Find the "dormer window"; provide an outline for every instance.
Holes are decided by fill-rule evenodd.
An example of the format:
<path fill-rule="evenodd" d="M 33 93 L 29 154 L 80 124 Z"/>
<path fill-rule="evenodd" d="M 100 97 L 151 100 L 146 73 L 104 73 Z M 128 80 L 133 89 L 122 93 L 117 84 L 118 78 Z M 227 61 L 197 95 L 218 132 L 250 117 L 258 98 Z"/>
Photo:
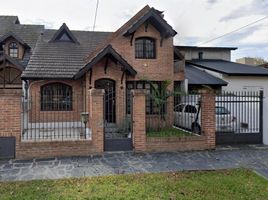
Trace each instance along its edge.
<path fill-rule="evenodd" d="M 9 52 L 9 56 L 14 58 L 18 58 L 18 44 L 15 42 L 13 42 L 9 44 L 8 48 Z"/>
<path fill-rule="evenodd" d="M 148 38 L 144 37 L 142 38 L 137 38 L 135 41 L 135 58 L 142 59 L 155 59 L 156 57 L 156 49 L 155 40 L 151 38 Z"/>
<path fill-rule="evenodd" d="M 63 33 L 59 38 L 58 40 L 60 41 L 71 42 L 72 41 L 70 37 L 65 33 Z"/>
<path fill-rule="evenodd" d="M 65 23 L 63 23 L 63 24 L 60 28 L 60 29 L 56 31 L 52 38 L 49 42 L 68 42 L 72 43 L 79 44 L 79 43 L 76 38 L 73 34 L 69 29 Z"/>

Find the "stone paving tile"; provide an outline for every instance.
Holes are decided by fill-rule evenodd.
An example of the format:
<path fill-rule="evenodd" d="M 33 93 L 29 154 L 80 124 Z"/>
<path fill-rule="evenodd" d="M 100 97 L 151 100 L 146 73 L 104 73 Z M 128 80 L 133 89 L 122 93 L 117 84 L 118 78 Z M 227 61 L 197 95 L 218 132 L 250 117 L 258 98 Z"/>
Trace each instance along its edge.
<path fill-rule="evenodd" d="M 111 153 L 107 153 L 97 156 L 73 157 L 27 160 L 6 160 L 0 162 L 0 181 L 30 180 L 39 179 L 55 179 L 71 177 L 81 177 L 107 175 L 137 173 L 149 173 L 174 171 L 197 170 L 207 170 L 226 169 L 242 167 L 253 169 L 264 176 L 268 176 L 268 148 L 262 148 L 263 146 L 232 147 L 222 147 L 214 151 L 173 152 L 169 153 L 137 153 L 131 152 Z"/>

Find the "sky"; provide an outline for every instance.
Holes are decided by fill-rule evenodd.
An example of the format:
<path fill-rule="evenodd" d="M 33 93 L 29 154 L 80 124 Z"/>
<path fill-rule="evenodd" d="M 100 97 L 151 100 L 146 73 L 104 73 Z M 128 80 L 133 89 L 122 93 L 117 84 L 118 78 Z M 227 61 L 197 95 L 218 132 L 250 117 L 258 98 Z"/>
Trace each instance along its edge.
<path fill-rule="evenodd" d="M 268 15 L 268 0 L 99 0 L 99 4 L 96 23 L 95 31 L 115 31 L 137 12 L 147 4 L 159 10 L 164 11 L 165 19 L 178 33 L 174 39 L 174 45 L 215 46 L 227 46 L 238 47 L 238 50 L 232 52 L 232 60 L 245 56 L 256 57 L 261 57 L 268 60 L 268 18 L 248 27 L 220 39 L 204 44 L 204 42 L 234 30 L 264 17 Z M 26 24 L 43 24 L 48 28 L 58 29 L 64 21 L 71 30 L 92 30 L 97 0 L 5 0 L 0 0 L 1 9 L 0 15 L 15 15 L 19 17 L 21 23 Z"/>

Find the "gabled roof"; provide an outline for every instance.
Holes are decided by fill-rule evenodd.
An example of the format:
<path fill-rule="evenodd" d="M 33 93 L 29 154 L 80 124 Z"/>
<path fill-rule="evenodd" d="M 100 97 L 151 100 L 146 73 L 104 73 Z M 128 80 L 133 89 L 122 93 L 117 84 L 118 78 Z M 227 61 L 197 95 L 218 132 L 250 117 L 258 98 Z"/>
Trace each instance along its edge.
<path fill-rule="evenodd" d="M 30 47 L 25 49 L 24 55 L 22 60 L 18 60 L 16 61 L 18 62 L 25 67 L 28 63 L 33 50 L 40 35 L 43 31 L 45 26 L 41 25 L 32 25 L 20 24 L 17 16 L 0 16 L 0 37 L 2 41 L 5 37 L 11 36 L 10 35 L 10 34 L 18 40 L 23 44 Z M 16 60 L 16 59 L 13 58 L 13 60 Z"/>
<path fill-rule="evenodd" d="M 18 16 L 0 16 L 0 24 L 20 24 L 20 22 Z"/>
<path fill-rule="evenodd" d="M 185 76 L 188 80 L 188 84 L 191 85 L 200 85 L 217 86 L 225 86 L 229 84 L 225 81 L 210 74 L 204 71 L 199 69 L 192 65 L 188 63 L 186 63 L 185 68 Z"/>
<path fill-rule="evenodd" d="M 206 59 L 202 60 L 192 60 L 186 61 L 189 63 L 198 67 L 220 73 L 232 76 L 268 76 L 268 70 L 267 68 L 254 66 L 242 64 L 224 60 L 219 60 Z"/>
<path fill-rule="evenodd" d="M 134 33 L 143 23 L 148 22 L 151 24 L 165 37 L 175 36 L 177 33 L 164 19 L 161 12 L 157 10 L 152 7 L 153 8 L 150 8 L 148 12 L 143 15 L 136 21 L 130 25 L 124 33 L 124 36 L 128 36 Z"/>
<path fill-rule="evenodd" d="M 49 42 L 71 42 L 79 44 L 78 40 L 76 38 L 65 23 L 63 23 L 59 30 L 55 33 Z M 66 38 L 70 39 L 68 40 L 65 39 L 63 40 L 60 39 L 64 36 Z"/>
<path fill-rule="evenodd" d="M 11 37 L 13 38 L 26 48 L 31 48 L 29 45 L 18 36 L 11 32 L 9 32 L 7 33 L 1 37 L 0 38 L 0 43 L 2 43 L 7 39 Z"/>
<path fill-rule="evenodd" d="M 3 55 L 0 55 L 0 62 L 4 61 L 5 60 L 7 62 L 12 63 L 10 64 L 14 65 L 15 68 L 21 71 L 25 70 L 24 69 L 24 66 L 19 62 L 15 59 L 5 54 L 1 54 Z"/>
<path fill-rule="evenodd" d="M 123 34 L 127 29 L 130 26 L 141 17 L 147 13 L 150 9 L 151 8 L 147 5 L 138 12 L 130 19 L 116 31 L 111 34 L 110 35 L 110 36 L 96 47 L 94 51 L 90 52 L 85 59 L 86 62 L 91 60 L 94 57 L 103 49 L 108 45 L 117 37 L 123 35 Z"/>
<path fill-rule="evenodd" d="M 96 49 L 96 47 L 105 41 L 105 39 L 111 35 L 111 32 L 102 32 L 80 31 L 72 31 L 73 35 L 79 40 L 80 44 L 78 44 L 71 42 L 49 42 L 53 36 L 59 30 L 46 29 L 39 39 L 29 62 L 25 70 L 22 75 L 23 79 L 72 79 L 77 72 L 86 65 L 84 59 L 86 55 Z"/>
<path fill-rule="evenodd" d="M 107 47 L 102 50 L 93 58 L 92 59 L 88 64 L 77 73 L 74 78 L 77 79 L 81 78 L 85 73 L 89 70 L 102 59 L 106 56 L 110 56 L 112 57 L 122 65 L 130 75 L 134 75 L 137 74 L 137 73 L 129 63 L 121 57 L 121 55 L 115 51 L 111 45 L 108 45 Z"/>

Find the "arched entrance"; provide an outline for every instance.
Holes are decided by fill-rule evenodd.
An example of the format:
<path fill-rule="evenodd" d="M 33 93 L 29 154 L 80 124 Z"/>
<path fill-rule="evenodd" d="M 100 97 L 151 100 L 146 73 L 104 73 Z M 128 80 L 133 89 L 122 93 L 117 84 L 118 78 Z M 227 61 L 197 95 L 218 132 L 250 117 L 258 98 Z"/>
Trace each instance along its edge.
<path fill-rule="evenodd" d="M 105 91 L 104 107 L 105 113 L 105 121 L 108 123 L 115 123 L 116 121 L 116 96 L 115 85 L 115 81 L 111 79 L 99 79 L 95 81 L 95 88 L 98 89 L 104 89 Z"/>

